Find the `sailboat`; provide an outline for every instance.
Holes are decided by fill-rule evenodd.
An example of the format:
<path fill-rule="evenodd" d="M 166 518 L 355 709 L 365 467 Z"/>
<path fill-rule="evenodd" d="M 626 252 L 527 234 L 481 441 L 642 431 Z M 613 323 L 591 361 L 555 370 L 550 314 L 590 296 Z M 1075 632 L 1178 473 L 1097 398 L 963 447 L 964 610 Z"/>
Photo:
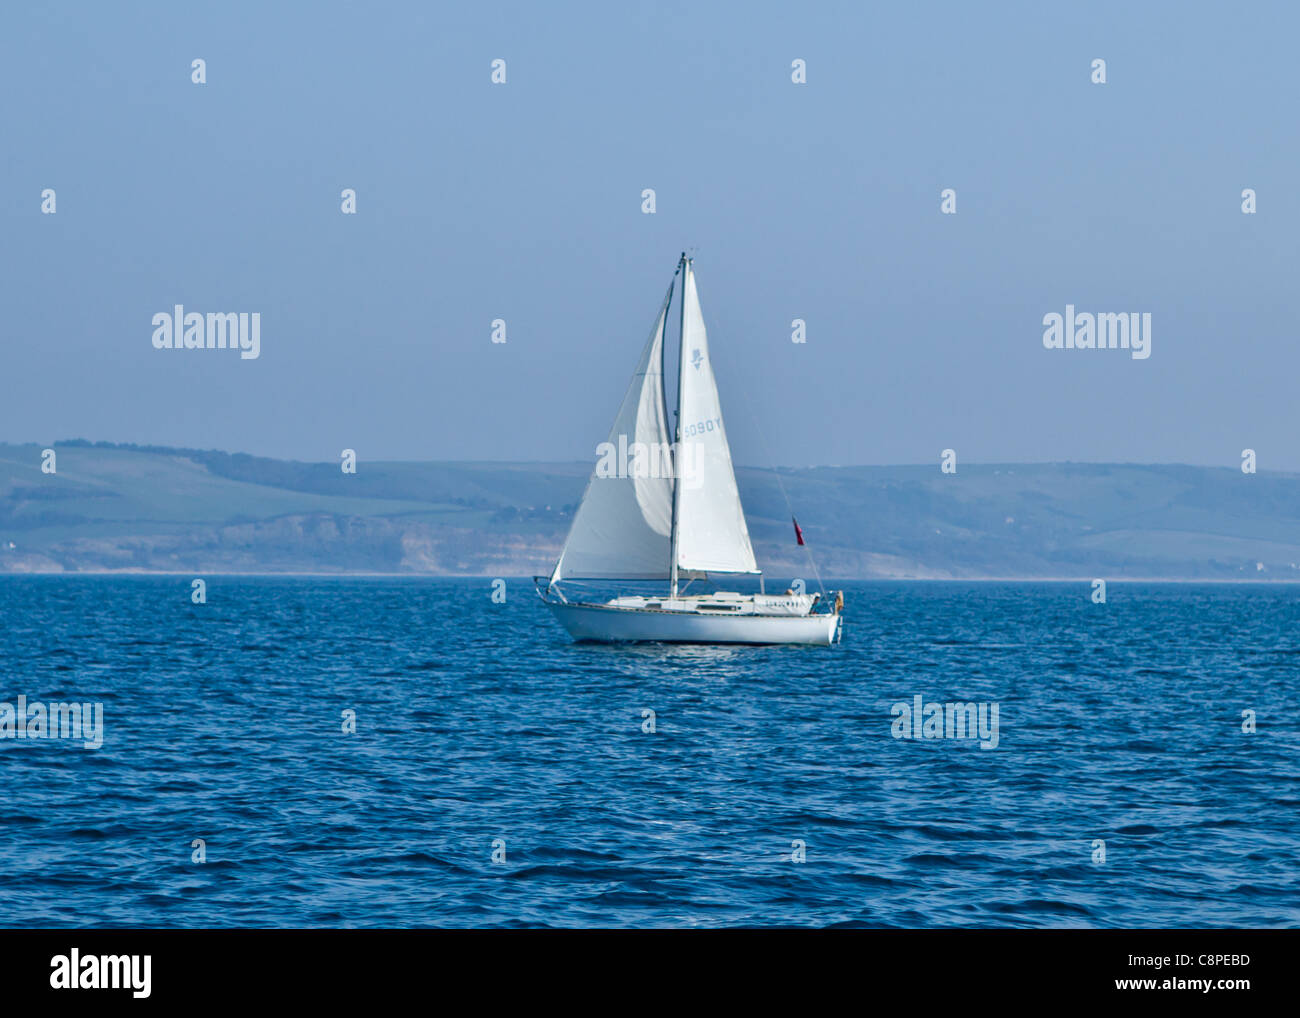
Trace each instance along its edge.
<path fill-rule="evenodd" d="M 692 262 L 684 252 L 606 442 L 598 447 L 598 460 L 550 578 L 535 577 L 539 594 L 571 637 L 580 641 L 831 645 L 838 640 L 841 628 L 842 593 L 828 604 L 819 593 L 766 594 L 754 554 L 734 475 Z M 679 375 L 675 436 L 669 439 L 664 378 L 665 329 L 677 279 L 681 278 Z M 570 600 L 560 585 L 575 580 L 668 581 L 664 595 L 624 595 L 603 602 Z M 720 591 L 709 594 L 687 594 L 690 583 L 719 575 L 759 578 L 759 594 Z"/>

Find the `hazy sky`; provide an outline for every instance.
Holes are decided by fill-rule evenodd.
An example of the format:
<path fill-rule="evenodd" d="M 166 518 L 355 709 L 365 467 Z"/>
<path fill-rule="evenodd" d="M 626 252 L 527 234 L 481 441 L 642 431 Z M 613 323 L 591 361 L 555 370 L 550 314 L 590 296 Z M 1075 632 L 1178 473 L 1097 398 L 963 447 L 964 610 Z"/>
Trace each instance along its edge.
<path fill-rule="evenodd" d="M 1257 449 L 1260 469 L 1300 469 L 1300 358 L 1294 297 L 1300 215 L 1296 4 L 1038 4 L 246 4 L 221 2 L 198 14 L 187 4 L 7 4 L 0 16 L 0 343 L 0 441 L 104 440 L 181 445 L 323 461 L 351 446 L 364 459 L 590 459 L 607 430 L 682 248 L 696 247 L 699 285 L 736 461 L 749 464 L 935 463 L 946 446 L 964 462 L 1065 460 L 1238 464 L 1243 447 Z M 152 348 L 152 316 L 180 302 L 188 311 L 261 313 L 261 356 Z M 1153 354 L 1043 348 L 1044 314 L 1078 311 L 1151 313 Z M 940 214 L 942 189 L 957 191 L 957 215 Z M 357 215 L 340 213 L 342 189 L 356 189 Z M 1242 189 L 1256 189 L 1258 213 L 1242 214 Z M 807 343 L 791 343 L 792 319 L 807 321 Z M 806 60 L 807 84 L 791 83 L 792 60 Z M 490 342 L 494 318 L 506 319 L 507 343 Z M 657 213 L 642 214 L 642 189 L 656 190 Z M 1106 60 L 1106 85 L 1091 83 L 1093 59 Z M 41 214 L 43 189 L 56 190 L 56 214 Z M 206 60 L 206 84 L 191 83 L 192 60 Z M 506 84 L 490 82 L 495 58 L 506 60 Z"/>

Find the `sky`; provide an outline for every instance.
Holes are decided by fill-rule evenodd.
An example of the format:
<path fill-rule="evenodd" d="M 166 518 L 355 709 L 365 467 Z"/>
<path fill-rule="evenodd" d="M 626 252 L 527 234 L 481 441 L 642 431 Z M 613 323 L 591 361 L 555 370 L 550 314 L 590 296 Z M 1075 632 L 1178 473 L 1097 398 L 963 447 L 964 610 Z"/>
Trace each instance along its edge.
<path fill-rule="evenodd" d="M 1294 290 L 1300 208 L 1296 4 L 1019 3 L 221 4 L 9 4 L 0 14 L 0 441 L 50 443 L 73 438 L 218 449 L 321 462 L 353 447 L 361 460 L 590 460 L 608 430 L 682 249 L 691 248 L 735 461 L 751 465 L 937 463 L 947 447 L 963 462 L 1076 461 L 1237 465 L 1251 447 L 1261 470 L 1300 470 L 1300 370 Z M 188 311 L 260 313 L 260 355 L 153 347 L 153 316 L 179 303 Z M 1151 357 L 1120 350 L 1045 349 L 1043 320 L 1071 304 L 1080 312 L 1150 313 Z M 956 191 L 956 215 L 941 212 L 941 191 Z M 356 191 L 356 214 L 341 212 L 343 188 Z M 791 342 L 792 320 L 806 321 L 806 343 Z M 506 321 L 506 342 L 492 343 L 493 320 Z M 1245 188 L 1256 191 L 1256 213 L 1242 213 Z M 792 82 L 792 61 L 805 61 L 806 83 Z M 492 61 L 505 60 L 505 83 L 492 82 Z M 42 213 L 44 190 L 55 190 L 55 214 Z M 655 190 L 655 213 L 642 212 L 644 189 Z M 193 60 L 204 60 L 206 82 L 193 83 Z"/>

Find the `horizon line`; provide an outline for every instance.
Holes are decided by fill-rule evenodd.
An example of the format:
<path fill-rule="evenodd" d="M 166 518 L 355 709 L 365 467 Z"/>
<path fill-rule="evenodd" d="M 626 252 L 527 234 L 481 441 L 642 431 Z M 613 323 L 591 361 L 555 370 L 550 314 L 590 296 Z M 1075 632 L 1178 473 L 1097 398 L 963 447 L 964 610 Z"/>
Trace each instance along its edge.
<path fill-rule="evenodd" d="M 148 453 L 191 453 L 237 457 L 311 466 L 338 466 L 334 459 L 307 460 L 216 448 L 204 449 L 188 446 L 176 446 L 148 443 L 101 441 L 74 438 L 57 440 L 48 444 L 34 441 L 0 441 L 0 448 L 86 448 Z M 958 467 L 1031 467 L 1054 466 L 1141 467 L 1186 467 L 1196 469 L 1240 470 L 1239 464 L 1190 463 L 1182 461 L 1066 460 L 984 461 L 960 461 Z M 428 464 L 484 465 L 507 466 L 590 465 L 588 460 L 572 459 L 381 459 L 364 460 L 375 465 Z M 785 464 L 764 465 L 736 463 L 735 468 L 765 471 L 801 471 L 825 469 L 932 469 L 939 464 L 937 459 L 934 463 L 830 463 L 799 465 Z M 1256 473 L 1297 474 L 1300 470 L 1257 468 Z"/>

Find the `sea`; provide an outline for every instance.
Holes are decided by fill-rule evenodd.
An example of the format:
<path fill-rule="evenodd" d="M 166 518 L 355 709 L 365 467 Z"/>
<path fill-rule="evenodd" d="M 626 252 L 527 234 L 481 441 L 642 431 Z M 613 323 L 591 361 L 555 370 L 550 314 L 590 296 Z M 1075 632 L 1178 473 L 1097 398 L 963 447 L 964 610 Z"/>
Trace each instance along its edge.
<path fill-rule="evenodd" d="M 1085 582 L 855 582 L 829 585 L 845 589 L 843 642 L 831 647 L 613 646 L 572 643 L 525 580 L 206 576 L 203 604 L 189 576 L 0 576 L 0 926 L 21 927 L 1297 927 L 1300 918 L 1300 585 L 1110 582 L 1103 603 Z M 36 724 L 33 705 L 84 704 L 93 738 L 56 723 Z"/>

